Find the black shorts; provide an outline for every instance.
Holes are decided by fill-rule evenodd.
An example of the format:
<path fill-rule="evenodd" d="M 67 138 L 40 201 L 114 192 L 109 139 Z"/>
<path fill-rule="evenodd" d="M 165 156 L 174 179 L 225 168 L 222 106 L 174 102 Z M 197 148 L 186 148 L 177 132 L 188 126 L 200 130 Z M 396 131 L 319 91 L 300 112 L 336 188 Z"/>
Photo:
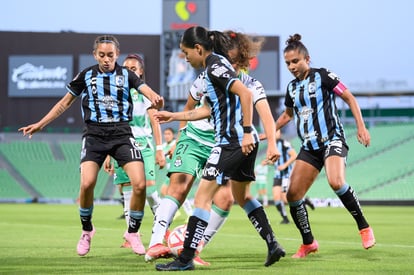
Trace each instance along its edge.
<path fill-rule="evenodd" d="M 254 172 L 255 162 L 258 150 L 258 145 L 257 143 L 254 150 L 247 156 L 243 154 L 240 146 L 235 147 L 227 145 L 219 146 L 212 148 L 211 153 L 203 170 L 202 178 L 210 181 L 216 179 L 217 184 L 224 185 L 230 179 L 241 182 L 248 181 L 255 181 L 255 174 Z"/>
<path fill-rule="evenodd" d="M 141 153 L 132 134 L 130 126 L 127 122 L 122 122 L 120 123 L 92 124 L 87 124 L 84 130 L 83 134 L 81 154 L 81 163 L 85 161 L 94 161 L 100 166 L 102 165 L 107 155 L 111 155 L 121 167 L 125 164 L 132 161 L 143 161 Z"/>
<path fill-rule="evenodd" d="M 348 153 L 348 147 L 345 143 L 340 140 L 332 140 L 328 145 L 323 148 L 319 150 L 312 151 L 308 151 L 301 148 L 299 153 L 296 159 L 304 161 L 310 164 L 320 171 L 324 165 L 324 161 L 330 156 L 338 156 L 342 157 L 346 160 Z"/>
<path fill-rule="evenodd" d="M 273 182 L 273 186 L 282 186 L 282 178 L 274 178 Z"/>

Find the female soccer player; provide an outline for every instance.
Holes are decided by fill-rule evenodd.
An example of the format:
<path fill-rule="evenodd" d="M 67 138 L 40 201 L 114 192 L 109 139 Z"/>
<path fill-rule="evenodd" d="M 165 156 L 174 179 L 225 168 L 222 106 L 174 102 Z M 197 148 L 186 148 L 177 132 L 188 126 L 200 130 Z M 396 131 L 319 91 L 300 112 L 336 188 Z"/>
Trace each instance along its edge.
<path fill-rule="evenodd" d="M 143 157 L 146 183 L 146 199 L 153 213 L 154 213 L 159 204 L 160 200 L 158 192 L 155 183 L 155 167 L 157 163 L 161 168 L 165 166 L 165 157 L 163 153 L 161 130 L 159 123 L 155 119 L 153 115 L 157 110 L 151 107 L 151 103 L 146 97 L 141 94 L 135 89 L 131 89 L 131 93 L 133 105 L 133 110 L 132 119 L 130 123 L 131 129 L 137 145 L 140 150 Z M 129 208 L 132 191 L 130 180 L 123 168 L 118 165 L 113 166 L 109 156 L 104 163 L 104 168 L 107 173 L 113 173 L 114 179 L 114 184 L 118 185 L 122 194 L 124 203 L 124 213 L 127 226 L 129 223 Z M 132 71 L 145 82 L 145 68 L 143 58 L 137 54 L 128 54 L 123 63 L 123 66 Z M 125 241 L 121 247 L 131 247 L 135 254 L 145 255 L 145 249 L 138 233 L 138 238 L 132 238 L 133 244 L 127 240 L 128 232 L 125 232 Z"/>
<path fill-rule="evenodd" d="M 196 249 L 208 224 L 212 199 L 219 188 L 230 180 L 232 181 L 232 190 L 236 201 L 246 212 L 250 220 L 261 236 L 266 242 L 268 249 L 268 255 L 264 266 L 269 266 L 284 256 L 285 252 L 276 240 L 263 208 L 259 202 L 251 197 L 249 191 L 250 183 L 254 178 L 254 166 L 257 153 L 259 137 L 252 124 L 252 93 L 238 78 L 232 66 L 224 56 L 228 56 L 227 50 L 223 51 L 222 47 L 229 43 L 228 37 L 222 33 L 208 31 L 204 28 L 198 26 L 187 29 L 183 35 L 180 46 L 188 62 L 195 68 L 205 68 L 206 99 L 207 103 L 201 107 L 191 111 L 178 113 L 160 112 L 155 115 L 162 121 L 183 120 L 196 120 L 209 117 L 211 107 L 211 115 L 214 120 L 216 143 L 212 150 L 203 171 L 202 177 L 195 198 L 195 211 L 188 221 L 186 238 L 184 242 L 184 250 L 176 260 L 166 264 L 157 264 L 156 269 L 161 271 L 190 270 L 194 269 L 193 260 Z M 270 145 L 267 152 L 267 158 L 274 162 L 279 156 L 275 145 Z M 268 134 L 274 137 L 274 132 L 265 134 Z"/>
<path fill-rule="evenodd" d="M 77 246 L 77 253 L 81 256 L 86 255 L 90 249 L 91 240 L 95 233 L 95 229 L 92 223 L 92 218 L 94 198 L 94 188 L 96 184 L 98 173 L 107 155 L 111 155 L 126 172 L 131 181 L 133 191 L 130 206 L 130 221 L 127 234 L 130 239 L 136 238 L 144 214 L 145 198 L 145 184 L 144 167 L 141 153 L 135 142 L 129 123 L 132 118 L 132 98 L 129 89 L 134 88 L 146 96 L 151 102 L 154 108 L 161 108 L 164 100 L 148 86 L 134 73 L 116 63 L 120 53 L 120 46 L 118 40 L 112 35 L 103 35 L 94 39 L 93 54 L 98 64 L 87 68 L 80 72 L 67 86 L 68 92 L 52 108 L 42 119 L 35 123 L 18 129 L 31 138 L 33 134 L 41 130 L 68 109 L 79 96 L 82 101 L 82 112 L 85 125 L 82 141 L 82 146 L 80 158 L 80 182 L 79 209 L 82 228 L 81 236 Z"/>
<path fill-rule="evenodd" d="M 284 58 L 288 69 L 295 78 L 288 84 L 285 99 L 286 110 L 277 120 L 275 129 L 280 129 L 294 118 L 298 134 L 303 142 L 292 172 L 290 186 L 287 193 L 287 198 L 290 208 L 291 215 L 302 236 L 303 243 L 292 258 L 304 258 L 310 253 L 317 251 L 319 246 L 312 233 L 306 209 L 303 198 L 324 165 L 329 184 L 356 221 L 362 240 L 362 244 L 365 249 L 369 249 L 375 245 L 375 238 L 372 230 L 364 216 L 355 192 L 345 181 L 345 163 L 348 151 L 348 147 L 346 143 L 344 130 L 338 114 L 335 99 L 337 95 L 348 104 L 353 115 L 357 126 L 357 139 L 364 146 L 370 146 L 370 135 L 365 126 L 359 106 L 355 98 L 335 74 L 324 68 L 313 68 L 309 66 L 310 56 L 306 47 L 301 41 L 301 35 L 295 34 L 287 40 L 284 52 Z"/>

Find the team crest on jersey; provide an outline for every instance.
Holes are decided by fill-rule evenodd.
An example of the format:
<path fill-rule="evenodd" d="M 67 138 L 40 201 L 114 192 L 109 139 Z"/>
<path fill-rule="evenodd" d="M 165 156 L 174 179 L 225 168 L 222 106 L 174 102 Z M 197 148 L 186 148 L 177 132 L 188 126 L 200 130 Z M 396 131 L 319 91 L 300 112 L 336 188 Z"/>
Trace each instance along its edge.
<path fill-rule="evenodd" d="M 181 157 L 177 157 L 174 163 L 175 168 L 176 167 L 180 167 L 182 165 L 182 161 Z"/>
<path fill-rule="evenodd" d="M 313 82 L 309 83 L 308 87 L 308 91 L 310 95 L 314 95 L 316 91 L 316 82 Z"/>
<path fill-rule="evenodd" d="M 131 96 L 131 97 L 133 101 L 134 102 L 138 101 L 139 97 L 139 94 L 137 90 L 133 88 L 133 90 L 132 88 L 130 92 Z"/>
<path fill-rule="evenodd" d="M 125 80 L 124 76 L 122 75 L 116 75 L 115 78 L 115 82 L 116 86 L 124 86 Z"/>

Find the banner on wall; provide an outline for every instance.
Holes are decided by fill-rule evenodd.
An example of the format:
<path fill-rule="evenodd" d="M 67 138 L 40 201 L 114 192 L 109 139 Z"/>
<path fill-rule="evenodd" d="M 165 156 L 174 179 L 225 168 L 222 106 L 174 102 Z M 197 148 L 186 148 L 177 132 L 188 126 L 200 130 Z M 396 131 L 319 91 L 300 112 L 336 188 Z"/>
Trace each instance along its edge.
<path fill-rule="evenodd" d="M 8 97 L 61 97 L 67 92 L 66 85 L 72 78 L 73 74 L 73 55 L 10 55 L 9 60 L 8 85 Z"/>

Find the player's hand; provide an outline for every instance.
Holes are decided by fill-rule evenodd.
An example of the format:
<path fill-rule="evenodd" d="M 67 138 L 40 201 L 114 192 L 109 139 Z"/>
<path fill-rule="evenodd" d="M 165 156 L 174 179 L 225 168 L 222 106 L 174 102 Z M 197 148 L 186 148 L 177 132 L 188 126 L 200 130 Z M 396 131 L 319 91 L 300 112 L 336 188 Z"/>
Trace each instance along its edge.
<path fill-rule="evenodd" d="M 242 152 L 244 155 L 248 155 L 254 150 L 255 146 L 254 139 L 253 140 L 253 135 L 250 133 L 244 133 L 242 141 L 242 147 L 241 145 L 242 151 Z"/>
<path fill-rule="evenodd" d="M 157 111 L 159 112 L 155 112 L 153 116 L 156 121 L 161 124 L 173 121 L 173 114 L 172 112 L 164 111 Z"/>
<path fill-rule="evenodd" d="M 104 171 L 108 173 L 108 174 L 112 176 L 113 175 L 115 171 L 114 166 L 111 159 L 110 155 L 107 155 L 107 156 L 104 161 L 103 166 Z"/>
<path fill-rule="evenodd" d="M 266 151 L 267 160 L 272 163 L 274 163 L 279 159 L 281 154 L 280 153 L 275 144 L 276 143 L 268 143 L 267 152 Z"/>
<path fill-rule="evenodd" d="M 358 129 L 357 134 L 357 138 L 358 142 L 367 147 L 371 144 L 370 143 L 371 140 L 369 131 L 364 127 L 363 129 Z"/>
<path fill-rule="evenodd" d="M 264 133 L 260 133 L 259 135 L 259 139 L 262 140 L 266 140 L 267 138 L 266 134 Z"/>
<path fill-rule="evenodd" d="M 158 109 L 157 110 L 162 108 L 164 105 L 164 101 L 163 97 L 159 96 L 155 96 L 152 100 L 151 98 L 152 106 L 152 108 Z"/>
<path fill-rule="evenodd" d="M 42 129 L 38 123 L 36 123 L 23 127 L 22 127 L 17 130 L 23 132 L 23 136 L 27 136 L 28 134 L 29 139 L 31 139 L 33 134 L 41 130 L 43 130 Z"/>
<path fill-rule="evenodd" d="M 155 160 L 156 164 L 158 164 L 160 168 L 161 169 L 165 167 L 166 163 L 166 159 L 162 150 L 158 150 L 156 151 Z"/>

